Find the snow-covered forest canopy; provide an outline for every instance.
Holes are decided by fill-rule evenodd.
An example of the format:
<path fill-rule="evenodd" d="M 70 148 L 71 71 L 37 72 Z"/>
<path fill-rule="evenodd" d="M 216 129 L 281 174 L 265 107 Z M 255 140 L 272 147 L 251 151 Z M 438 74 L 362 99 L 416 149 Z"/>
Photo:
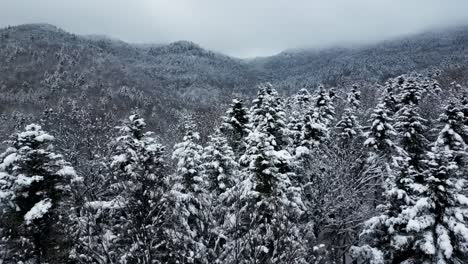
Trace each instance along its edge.
<path fill-rule="evenodd" d="M 76 36 L 49 25 L 23 25 L 0 30 L 0 149 L 0 263 L 146 263 L 307 264 L 468 263 L 468 49 L 468 30 L 460 27 L 444 33 L 434 32 L 356 49 L 332 49 L 321 51 L 288 51 L 272 57 L 242 60 L 205 50 L 191 42 L 178 42 L 167 45 L 137 46 L 114 40 Z"/>

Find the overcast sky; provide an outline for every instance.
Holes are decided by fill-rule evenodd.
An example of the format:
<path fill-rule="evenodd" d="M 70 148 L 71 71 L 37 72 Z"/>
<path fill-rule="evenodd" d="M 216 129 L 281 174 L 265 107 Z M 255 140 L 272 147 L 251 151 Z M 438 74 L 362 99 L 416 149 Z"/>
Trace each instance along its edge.
<path fill-rule="evenodd" d="M 179 40 L 189 40 L 197 43 L 206 48 L 240 57 L 260 56 L 273 54 L 289 48 L 299 48 L 308 47 L 319 48 L 334 45 L 358 43 L 370 43 L 398 36 L 420 32 L 430 29 L 468 23 L 468 0 L 126 0 L 0 0 L 0 26 L 42 22 L 55 25 L 73 33 L 82 34 L 102 34 L 129 42 L 164 43 Z"/>

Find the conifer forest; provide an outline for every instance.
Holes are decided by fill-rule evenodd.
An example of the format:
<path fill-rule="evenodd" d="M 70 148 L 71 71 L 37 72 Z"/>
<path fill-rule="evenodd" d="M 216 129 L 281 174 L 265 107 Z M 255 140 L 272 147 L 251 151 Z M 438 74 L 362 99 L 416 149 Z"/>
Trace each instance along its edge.
<path fill-rule="evenodd" d="M 180 41 L 165 45 L 136 45 L 112 39 L 76 35 L 47 24 L 27 24 L 0 29 L 0 197 L 0 263 L 43 264 L 69 263 L 176 264 L 461 264 L 468 262 L 468 27 L 409 36 L 362 47 L 326 49 L 322 51 L 292 50 L 268 57 L 244 60 L 207 50 L 192 42 Z"/>

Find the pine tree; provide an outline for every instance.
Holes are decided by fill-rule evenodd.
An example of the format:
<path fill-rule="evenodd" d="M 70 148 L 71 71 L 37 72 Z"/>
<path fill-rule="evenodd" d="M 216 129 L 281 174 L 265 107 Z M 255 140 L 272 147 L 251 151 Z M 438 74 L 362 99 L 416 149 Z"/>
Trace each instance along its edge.
<path fill-rule="evenodd" d="M 176 144 L 174 148 L 173 157 L 177 163 L 177 169 L 175 173 L 174 182 L 170 196 L 172 215 L 171 217 L 172 227 L 168 229 L 168 234 L 170 238 L 169 245 L 169 249 L 173 255 L 171 257 L 172 261 L 176 263 L 207 263 L 208 252 L 207 241 L 210 241 L 208 226 L 207 208 L 209 204 L 206 189 L 206 181 L 203 177 L 201 163 L 201 157 L 203 149 L 197 142 L 199 140 L 199 136 L 194 127 L 193 121 L 189 120 L 185 126 L 185 135 L 182 142 Z"/>
<path fill-rule="evenodd" d="M 397 113 L 395 126 L 399 139 L 399 146 L 410 156 L 410 164 L 415 167 L 415 169 L 419 171 L 422 166 L 421 162 L 427 150 L 429 143 L 424 134 L 427 128 L 425 127 L 426 120 L 420 116 L 418 107 L 412 103 L 403 105 Z"/>
<path fill-rule="evenodd" d="M 390 117 L 398 111 L 398 101 L 395 95 L 394 94 L 394 87 L 392 87 L 392 83 L 387 83 L 386 85 L 386 89 L 380 103 L 381 104 L 386 108 Z"/>
<path fill-rule="evenodd" d="M 364 223 L 364 228 L 360 235 L 360 240 L 361 246 L 352 248 L 352 253 L 354 258 L 367 261 L 374 264 L 395 263 L 401 263 L 415 254 L 411 245 L 414 236 L 405 229 L 410 219 L 403 212 L 409 207 L 414 205 L 413 195 L 423 188 L 420 184 L 415 183 L 415 179 L 419 174 L 410 163 L 408 158 L 404 158 L 399 160 L 397 168 L 393 168 L 394 173 L 388 177 L 385 184 L 384 203 L 378 206 L 378 215 L 371 218 Z"/>
<path fill-rule="evenodd" d="M 303 208 L 298 189 L 293 186 L 291 180 L 294 176 L 289 168 L 291 157 L 286 150 L 275 151 L 275 137 L 260 130 L 255 130 L 248 137 L 248 145 L 246 153 L 240 160 L 248 167 L 244 170 L 243 181 L 238 185 L 240 195 L 238 200 L 233 206 L 235 212 L 238 208 L 238 213 L 230 216 L 230 221 L 233 237 L 226 247 L 224 263 L 236 263 L 236 257 L 242 259 L 242 263 L 303 263 L 305 256 L 300 230 L 297 224 L 297 220 L 303 212 Z M 235 246 L 241 247 L 239 251 L 234 250 Z M 239 253 L 238 257 L 235 252 Z"/>
<path fill-rule="evenodd" d="M 300 90 L 294 98 L 294 103 L 296 106 L 296 111 L 300 111 L 304 109 L 306 109 L 313 103 L 313 99 L 311 95 L 307 89 L 303 88 L 304 89 L 300 89 Z"/>
<path fill-rule="evenodd" d="M 259 87 L 257 98 L 253 100 L 253 105 L 250 111 L 250 124 L 252 130 L 260 126 L 264 126 L 267 130 L 267 133 L 274 136 L 276 145 L 275 148 L 277 150 L 289 145 L 290 141 L 290 137 L 286 122 L 284 108 L 284 104 L 282 100 L 278 95 L 277 91 L 273 88 L 271 84 L 267 83 Z"/>
<path fill-rule="evenodd" d="M 401 105 L 418 105 L 421 99 L 425 89 L 424 89 L 420 83 L 412 79 L 408 79 L 410 80 L 405 81 L 401 86 L 398 102 L 401 108 Z"/>
<path fill-rule="evenodd" d="M 311 107 L 308 112 L 304 116 L 302 123 L 300 124 L 301 130 L 299 140 L 299 146 L 295 148 L 296 156 L 308 155 L 312 149 L 316 148 L 326 140 L 329 136 L 329 131 L 326 125 L 320 115 L 317 109 Z"/>
<path fill-rule="evenodd" d="M 464 96 L 461 100 L 461 109 L 460 109 L 463 114 L 464 122 L 463 121 L 464 127 L 464 133 L 461 135 L 464 140 L 465 144 L 468 145 L 468 96 Z"/>
<path fill-rule="evenodd" d="M 26 125 L 25 131 L 15 134 L 9 142 L 10 146 L 0 157 L 0 198 L 2 202 L 3 211 L 0 219 L 2 228 L 2 243 L 5 243 L 5 261 L 9 263 L 63 263 L 67 262 L 72 243 L 68 228 L 72 219 L 68 218 L 72 215 L 70 209 L 71 189 L 82 180 L 76 174 L 73 168 L 60 155 L 53 152 L 52 142 L 54 137 L 44 132 L 40 126 L 35 124 Z"/>
<path fill-rule="evenodd" d="M 464 95 L 461 101 L 461 111 L 463 112 L 464 116 L 464 120 L 465 128 L 468 127 L 468 96 Z M 464 142 L 468 144 L 466 140 Z"/>
<path fill-rule="evenodd" d="M 445 126 L 440 133 L 437 141 L 431 152 L 428 153 L 427 168 L 424 172 L 423 183 L 424 187 L 422 193 L 415 195 L 415 204 L 411 207 L 405 210 L 404 214 L 410 219 L 406 227 L 407 231 L 412 233 L 414 237 L 413 248 L 415 252 L 413 260 L 423 263 L 464 263 L 468 254 L 468 198 L 464 194 L 464 186 L 465 182 L 462 173 L 462 169 L 455 160 L 455 156 L 461 154 L 451 149 L 451 145 L 455 142 L 449 142 L 442 140 L 447 134 L 456 135 L 456 132 Z M 453 137 L 459 141 L 459 145 L 463 145 L 460 135 Z M 466 156 L 466 148 L 463 155 Z"/>
<path fill-rule="evenodd" d="M 126 234 L 117 241 L 121 246 L 119 261 L 123 263 L 147 263 L 162 262 L 165 253 L 166 239 L 163 232 L 165 222 L 166 210 L 165 196 L 167 183 L 164 175 L 165 171 L 164 158 L 164 147 L 157 143 L 152 133 L 144 131 L 146 126 L 144 119 L 140 118 L 138 114 L 130 115 L 128 122 L 120 128 L 121 136 L 116 139 L 116 144 L 111 166 L 116 180 L 114 187 L 118 195 L 123 202 L 120 232 Z"/>
<path fill-rule="evenodd" d="M 350 93 L 348 93 L 347 100 L 349 105 L 356 110 L 360 108 L 361 102 L 361 93 L 358 88 L 357 85 L 353 85 Z"/>
<path fill-rule="evenodd" d="M 234 153 L 222 133 L 218 130 L 211 136 L 207 146 L 204 149 L 202 160 L 203 177 L 207 183 L 206 189 L 210 197 L 210 211 L 208 215 L 210 216 L 209 227 L 213 234 L 212 241 L 208 241 L 211 255 L 211 259 L 216 259 L 221 253 L 226 242 L 227 238 L 224 226 L 228 212 L 228 204 L 232 194 L 231 191 L 234 186 L 239 183 L 239 166 L 235 159 Z"/>
<path fill-rule="evenodd" d="M 220 129 L 226 136 L 228 138 L 232 148 L 237 154 L 245 152 L 245 147 L 243 144 L 245 138 L 248 134 L 249 131 L 248 126 L 249 122 L 248 111 L 244 105 L 243 100 L 233 99 L 232 103 L 226 112 L 226 115 L 222 119 L 223 121 L 221 125 Z"/>
<path fill-rule="evenodd" d="M 366 133 L 364 134 L 367 139 L 365 140 L 364 145 L 369 148 L 377 155 L 386 157 L 387 160 L 391 160 L 390 156 L 393 152 L 394 154 L 397 147 L 393 141 L 394 137 L 396 136 L 396 132 L 392 124 L 393 121 L 389 114 L 390 111 L 386 108 L 385 104 L 381 103 L 374 108 L 373 112 L 369 121 L 371 125 Z"/>
<path fill-rule="evenodd" d="M 292 143 L 293 147 L 299 146 L 300 142 L 301 132 L 303 128 L 303 121 L 305 113 L 312 107 L 313 107 L 312 103 L 312 97 L 307 89 L 301 89 L 298 94 L 293 97 L 291 108 L 291 113 L 289 117 L 288 128 L 291 134 Z"/>
<path fill-rule="evenodd" d="M 320 122 L 327 126 L 330 126 L 334 119 L 334 109 L 333 102 L 329 95 L 326 91 L 323 86 L 320 86 L 319 89 L 318 93 L 315 99 L 316 100 L 315 107 L 317 111 L 319 119 Z"/>
<path fill-rule="evenodd" d="M 453 152 L 452 156 L 457 165 L 463 168 L 466 161 L 464 157 L 464 153 L 466 146 L 466 138 L 468 138 L 468 130 L 464 123 L 464 114 L 460 109 L 455 103 L 451 102 L 445 107 L 444 112 L 440 117 L 439 120 L 442 126 L 442 129 L 438 136 L 437 142 L 434 147 L 441 148 L 445 148 Z"/>
<path fill-rule="evenodd" d="M 344 112 L 341 118 L 341 120 L 337 123 L 336 127 L 338 130 L 338 135 L 342 141 L 346 145 L 351 142 L 354 138 L 358 136 L 362 133 L 362 129 L 355 114 L 356 110 L 360 107 L 360 91 L 358 90 L 356 85 L 353 85 L 351 92 L 347 94 L 348 107 L 344 109 Z"/>
<path fill-rule="evenodd" d="M 202 165 L 204 177 L 207 182 L 207 191 L 216 197 L 218 197 L 234 186 L 235 183 L 239 180 L 235 174 L 238 167 L 234 154 L 225 137 L 217 130 L 210 138 L 208 145 L 204 149 L 202 157 Z"/>
<path fill-rule="evenodd" d="M 453 158 L 454 152 L 446 145 L 447 141 L 441 140 L 447 133 L 445 126 L 432 150 L 428 155 L 421 183 L 415 183 L 416 176 L 420 173 L 413 169 L 409 162 L 400 170 L 400 175 L 406 175 L 410 177 L 396 177 L 396 185 L 390 185 L 386 195 L 393 194 L 394 199 L 389 201 L 385 213 L 369 220 L 363 233 L 369 243 L 354 249 L 354 254 L 365 259 L 370 259 L 372 263 L 462 263 L 467 254 L 468 230 L 467 226 L 468 214 L 468 198 L 462 194 L 464 182 L 461 178 L 461 172 Z M 457 134 L 452 131 L 448 134 Z M 456 137 L 461 143 L 461 138 Z M 393 208 L 390 212 L 387 208 Z"/>
<path fill-rule="evenodd" d="M 303 213 L 303 206 L 300 196 L 299 188 L 294 185 L 292 180 L 295 176 L 291 167 L 292 157 L 286 149 L 288 145 L 282 145 L 277 143 L 278 133 L 271 128 L 282 128 L 285 121 L 283 113 L 277 113 L 283 110 L 278 107 L 273 108 L 271 103 L 258 104 L 259 100 L 263 100 L 265 91 L 261 91 L 258 98 L 254 101 L 258 103 L 253 109 L 251 120 L 258 121 L 247 138 L 247 146 L 245 154 L 241 157 L 240 161 L 244 168 L 241 182 L 236 187 L 238 197 L 231 206 L 226 229 L 231 232 L 230 238 L 222 255 L 222 263 L 263 263 L 303 263 L 305 258 L 305 252 L 301 241 L 302 235 L 297 224 L 298 219 Z M 272 94 L 275 92 L 266 92 Z"/>
<path fill-rule="evenodd" d="M 338 130 L 338 135 L 341 139 L 344 142 L 348 142 L 352 141 L 355 137 L 359 136 L 361 132 L 361 128 L 357 120 L 357 118 L 354 114 L 352 110 L 348 108 L 346 108 L 343 114 L 341 119 L 337 124 L 336 126 Z"/>

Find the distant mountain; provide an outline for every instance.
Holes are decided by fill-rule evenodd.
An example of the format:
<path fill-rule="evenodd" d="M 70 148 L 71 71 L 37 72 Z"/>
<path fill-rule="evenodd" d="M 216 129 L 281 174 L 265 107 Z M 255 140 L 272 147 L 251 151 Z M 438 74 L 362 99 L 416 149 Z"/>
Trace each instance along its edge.
<path fill-rule="evenodd" d="M 468 48 L 468 28 L 459 28 L 438 32 L 431 32 L 358 48 L 336 48 L 321 50 L 292 50 L 270 57 L 242 60 L 207 50 L 190 41 L 179 41 L 165 45 L 153 44 L 132 44 L 101 36 L 80 36 L 66 32 L 54 26 L 46 24 L 27 24 L 0 29 L 0 113 L 10 113 L 15 110 L 35 115 L 48 107 L 55 107 L 58 102 L 71 99 L 79 103 L 96 106 L 103 105 L 121 115 L 137 107 L 144 110 L 146 115 L 151 115 L 156 128 L 162 135 L 175 136 L 168 127 L 174 126 L 189 113 L 193 112 L 204 122 L 203 129 L 209 131 L 227 102 L 235 94 L 248 98 L 255 93 L 255 87 L 259 82 L 271 81 L 281 92 L 290 93 L 304 87 L 315 87 L 320 83 L 330 86 L 345 86 L 355 82 L 370 83 L 384 80 L 389 77 L 412 71 L 423 71 L 439 68 L 453 79 L 467 74 Z"/>
<path fill-rule="evenodd" d="M 2 64 L 2 70 L 9 74 L 5 77 L 14 83 L 18 80 L 10 75 L 20 68 L 22 72 L 28 72 L 34 75 L 42 75 L 46 72 L 53 72 L 60 61 L 74 74 L 85 75 L 88 82 L 98 82 L 104 86 L 117 88 L 123 85 L 131 86 L 144 91 L 165 90 L 176 90 L 183 95 L 188 92 L 187 98 L 197 100 L 204 97 L 197 97 L 193 90 L 234 89 L 256 82 L 256 75 L 247 64 L 240 60 L 205 50 L 192 42 L 182 41 L 160 46 L 154 45 L 149 46 L 133 45 L 120 41 L 98 36 L 89 36 L 83 37 L 68 33 L 53 26 L 40 24 L 29 24 L 0 30 L 1 41 L 0 46 L 0 58 L 7 64 Z M 38 78 L 26 78 L 21 81 L 26 81 L 35 86 L 42 80 Z"/>
<path fill-rule="evenodd" d="M 98 107 L 103 103 L 108 108 L 114 109 L 117 114 L 122 115 L 137 107 L 144 110 L 146 115 L 152 115 L 154 124 L 149 124 L 163 134 L 173 135 L 168 128 L 174 126 L 189 113 L 193 113 L 206 121 L 210 115 L 217 116 L 224 105 L 218 102 L 227 102 L 233 93 L 254 92 L 253 86 L 259 82 L 259 75 L 244 61 L 206 50 L 191 42 L 181 41 L 165 45 L 136 45 L 100 36 L 80 36 L 68 33 L 52 25 L 40 24 L 28 24 L 0 29 L 0 113 L 9 113 L 16 110 L 34 115 L 49 107 L 56 107 L 58 102 L 71 99 L 81 104 L 88 104 Z M 205 129 L 210 130 L 211 126 L 207 125 Z"/>
<path fill-rule="evenodd" d="M 357 48 L 334 48 L 322 50 L 296 50 L 286 51 L 275 56 L 254 60 L 250 62 L 256 69 L 267 73 L 270 78 L 279 83 L 298 85 L 315 85 L 322 83 L 332 86 L 336 86 L 363 81 L 371 82 L 376 81 L 382 81 L 388 78 L 412 71 L 423 71 L 435 68 L 448 71 L 457 70 L 461 67 L 466 68 L 468 60 L 468 27 L 459 27 L 440 32 L 430 32 Z"/>

